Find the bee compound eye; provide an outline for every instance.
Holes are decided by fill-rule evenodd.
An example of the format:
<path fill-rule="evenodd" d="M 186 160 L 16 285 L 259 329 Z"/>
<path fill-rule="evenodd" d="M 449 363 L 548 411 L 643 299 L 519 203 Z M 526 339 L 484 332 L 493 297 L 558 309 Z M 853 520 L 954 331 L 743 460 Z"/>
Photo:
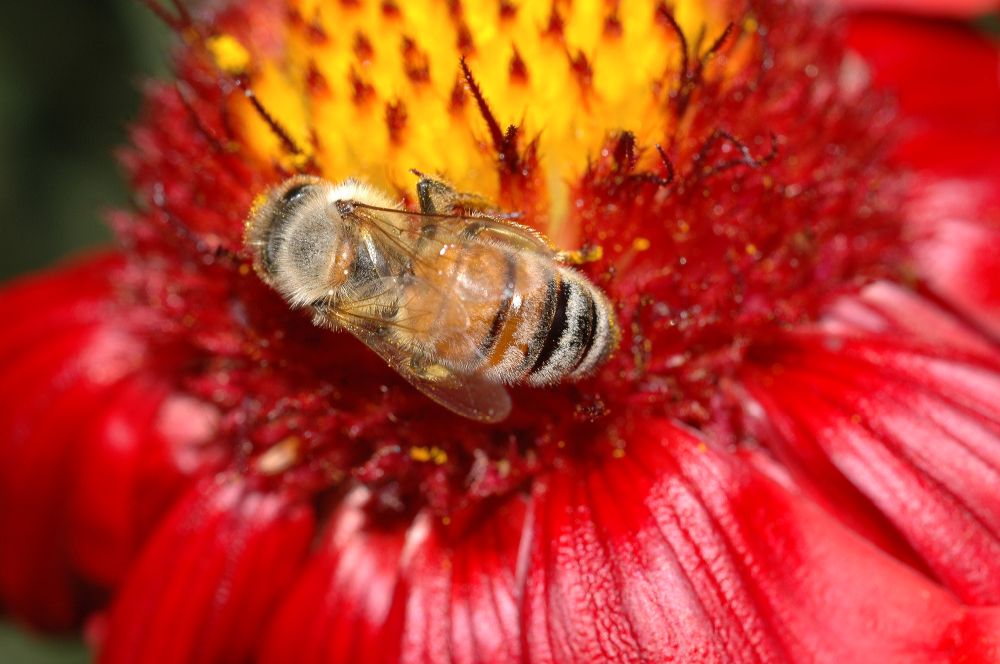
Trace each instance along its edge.
<path fill-rule="evenodd" d="M 284 233 L 285 227 L 293 217 L 296 211 L 305 200 L 313 184 L 307 182 L 295 185 L 283 193 L 272 209 L 269 227 L 265 237 L 264 249 L 262 253 L 262 262 L 266 272 L 271 273 L 273 269 L 279 251 L 285 240 Z"/>
<path fill-rule="evenodd" d="M 264 269 L 269 274 L 273 273 L 277 254 L 283 241 L 283 239 L 279 233 L 271 232 L 267 237 L 266 243 L 262 255 Z"/>
<path fill-rule="evenodd" d="M 289 190 L 285 192 L 281 199 L 284 206 L 288 206 L 297 203 L 303 199 L 308 190 L 312 185 L 308 183 L 303 183 L 290 188 Z"/>

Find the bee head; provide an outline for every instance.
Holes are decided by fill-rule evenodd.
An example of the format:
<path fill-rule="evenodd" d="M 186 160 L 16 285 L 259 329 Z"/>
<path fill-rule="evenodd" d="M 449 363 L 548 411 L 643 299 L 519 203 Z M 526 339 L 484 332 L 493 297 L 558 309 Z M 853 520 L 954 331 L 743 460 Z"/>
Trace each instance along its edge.
<path fill-rule="evenodd" d="M 331 253 L 337 239 L 337 230 L 330 216 L 327 194 L 332 185 L 322 179 L 314 176 L 299 175 L 290 178 L 267 193 L 253 209 L 246 224 L 244 242 L 253 257 L 254 267 L 262 279 L 280 292 L 293 304 L 302 304 L 313 299 L 316 293 L 326 291 L 325 281 L 329 273 Z"/>

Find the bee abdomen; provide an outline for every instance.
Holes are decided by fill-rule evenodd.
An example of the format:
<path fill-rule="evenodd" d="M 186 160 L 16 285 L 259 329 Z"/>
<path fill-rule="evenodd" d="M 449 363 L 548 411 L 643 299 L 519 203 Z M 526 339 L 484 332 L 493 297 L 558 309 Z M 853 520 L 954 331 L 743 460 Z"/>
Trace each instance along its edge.
<path fill-rule="evenodd" d="M 527 354 L 523 382 L 535 385 L 549 384 L 564 379 L 579 378 L 589 373 L 608 356 L 613 349 L 616 341 L 610 303 L 593 285 L 569 269 L 561 267 L 553 271 L 548 290 L 554 293 L 539 324 Z"/>
<path fill-rule="evenodd" d="M 509 250 L 494 249 L 503 260 L 479 261 L 475 280 L 480 283 L 488 280 L 497 296 L 481 313 L 468 303 L 464 311 L 471 311 L 478 348 L 470 371 L 479 372 L 496 382 L 542 385 L 580 378 L 588 374 L 608 357 L 617 343 L 614 315 L 607 297 L 580 274 L 545 257 L 519 255 Z M 484 264 L 494 266 L 486 270 Z"/>

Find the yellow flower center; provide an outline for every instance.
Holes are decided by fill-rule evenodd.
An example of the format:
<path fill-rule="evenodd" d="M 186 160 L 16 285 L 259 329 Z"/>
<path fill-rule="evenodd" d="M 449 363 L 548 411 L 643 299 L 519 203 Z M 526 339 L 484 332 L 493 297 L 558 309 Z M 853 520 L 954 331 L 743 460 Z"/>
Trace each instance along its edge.
<path fill-rule="evenodd" d="M 724 57 L 705 56 L 733 18 L 721 14 L 712 1 L 679 1 L 671 8 L 646 0 L 588 3 L 476 0 L 340 1 L 296 0 L 290 3 L 293 19 L 283 25 L 282 48 L 251 55 L 230 35 L 215 35 L 208 45 L 219 67 L 231 74 L 243 75 L 258 100 L 298 147 L 296 156 L 250 103 L 238 99 L 236 107 L 249 149 L 263 161 L 295 170 L 307 162 L 329 180 L 359 177 L 390 191 L 405 193 L 412 190 L 411 168 L 445 178 L 459 188 L 501 202 L 495 133 L 516 125 L 518 150 L 537 140 L 538 178 L 544 189 L 534 210 L 523 210 L 536 224 L 555 234 L 572 204 L 567 182 L 575 182 L 614 132 L 632 131 L 639 145 L 653 145 L 676 133 L 677 114 L 669 113 L 669 102 L 684 88 L 684 65 L 691 71 L 705 59 L 704 78 L 724 80 L 727 68 L 737 65 L 755 28 L 746 17 L 733 33 Z M 492 130 L 460 65 L 463 58 L 497 125 Z M 642 159 L 654 164 L 659 155 L 649 150 Z"/>

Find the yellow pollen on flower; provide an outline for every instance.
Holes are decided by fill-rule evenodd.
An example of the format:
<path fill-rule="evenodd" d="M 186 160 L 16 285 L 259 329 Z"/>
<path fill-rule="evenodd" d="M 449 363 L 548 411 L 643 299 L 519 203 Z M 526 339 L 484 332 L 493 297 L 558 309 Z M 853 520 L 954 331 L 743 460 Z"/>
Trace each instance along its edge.
<path fill-rule="evenodd" d="M 335 182 L 353 176 L 394 193 L 412 193 L 415 169 L 448 180 L 459 189 L 500 201 L 496 143 L 460 67 L 463 57 L 501 131 L 516 125 L 518 152 L 537 140 L 538 178 L 549 192 L 541 210 L 526 210 L 538 221 L 558 225 L 570 208 L 567 183 L 575 182 L 612 134 L 631 131 L 639 145 L 651 145 L 671 129 L 670 96 L 680 87 L 682 55 L 678 37 L 664 21 L 656 19 L 658 3 L 647 0 L 623 0 L 616 5 L 614 30 L 608 30 L 606 2 L 524 1 L 500 20 L 496 0 L 412 0 L 388 12 L 380 1 L 334 2 L 315 0 L 289 0 L 289 12 L 298 18 L 286 22 L 284 49 L 273 55 L 253 54 L 253 62 L 241 62 L 239 44 L 222 34 L 209 47 L 222 70 L 245 69 L 250 87 L 265 109 L 309 155 L 318 174 Z M 688 67 L 693 67 L 708 44 L 724 33 L 730 17 L 712 0 L 678 0 L 670 4 L 674 18 L 688 39 Z M 292 163 L 281 140 L 250 102 L 233 100 L 246 143 L 263 163 Z M 724 56 L 711 57 L 703 73 L 706 80 L 722 80 L 750 49 L 739 25 Z M 641 153 L 639 168 L 657 167 L 659 156 L 652 149 Z M 561 17 L 561 35 L 548 30 L 553 11 Z"/>
<path fill-rule="evenodd" d="M 591 262 L 600 261 L 604 253 L 603 245 L 588 246 L 581 250 L 571 250 L 559 252 L 559 259 L 570 264 L 579 265 Z"/>
<path fill-rule="evenodd" d="M 496 462 L 496 467 L 497 471 L 500 477 L 505 478 L 509 476 L 511 471 L 511 462 L 507 459 L 502 459 Z"/>
<path fill-rule="evenodd" d="M 641 237 L 636 237 L 633 242 L 633 249 L 639 252 L 647 251 L 651 246 L 651 242 L 647 238 Z"/>
<path fill-rule="evenodd" d="M 251 62 L 251 56 L 248 50 L 233 36 L 226 34 L 219 34 L 206 39 L 206 46 L 217 66 L 224 72 L 232 76 L 240 76 L 246 74 Z"/>
<path fill-rule="evenodd" d="M 297 463 L 301 456 L 302 441 L 295 435 L 282 440 L 271 447 L 258 457 L 255 464 L 258 471 L 265 475 L 274 475 L 284 472 Z"/>
<path fill-rule="evenodd" d="M 413 460 L 423 463 L 427 462 L 431 462 L 437 465 L 442 465 L 446 463 L 448 459 L 447 453 L 443 450 L 435 446 L 431 447 L 419 446 L 415 446 L 410 449 L 410 455 Z"/>

